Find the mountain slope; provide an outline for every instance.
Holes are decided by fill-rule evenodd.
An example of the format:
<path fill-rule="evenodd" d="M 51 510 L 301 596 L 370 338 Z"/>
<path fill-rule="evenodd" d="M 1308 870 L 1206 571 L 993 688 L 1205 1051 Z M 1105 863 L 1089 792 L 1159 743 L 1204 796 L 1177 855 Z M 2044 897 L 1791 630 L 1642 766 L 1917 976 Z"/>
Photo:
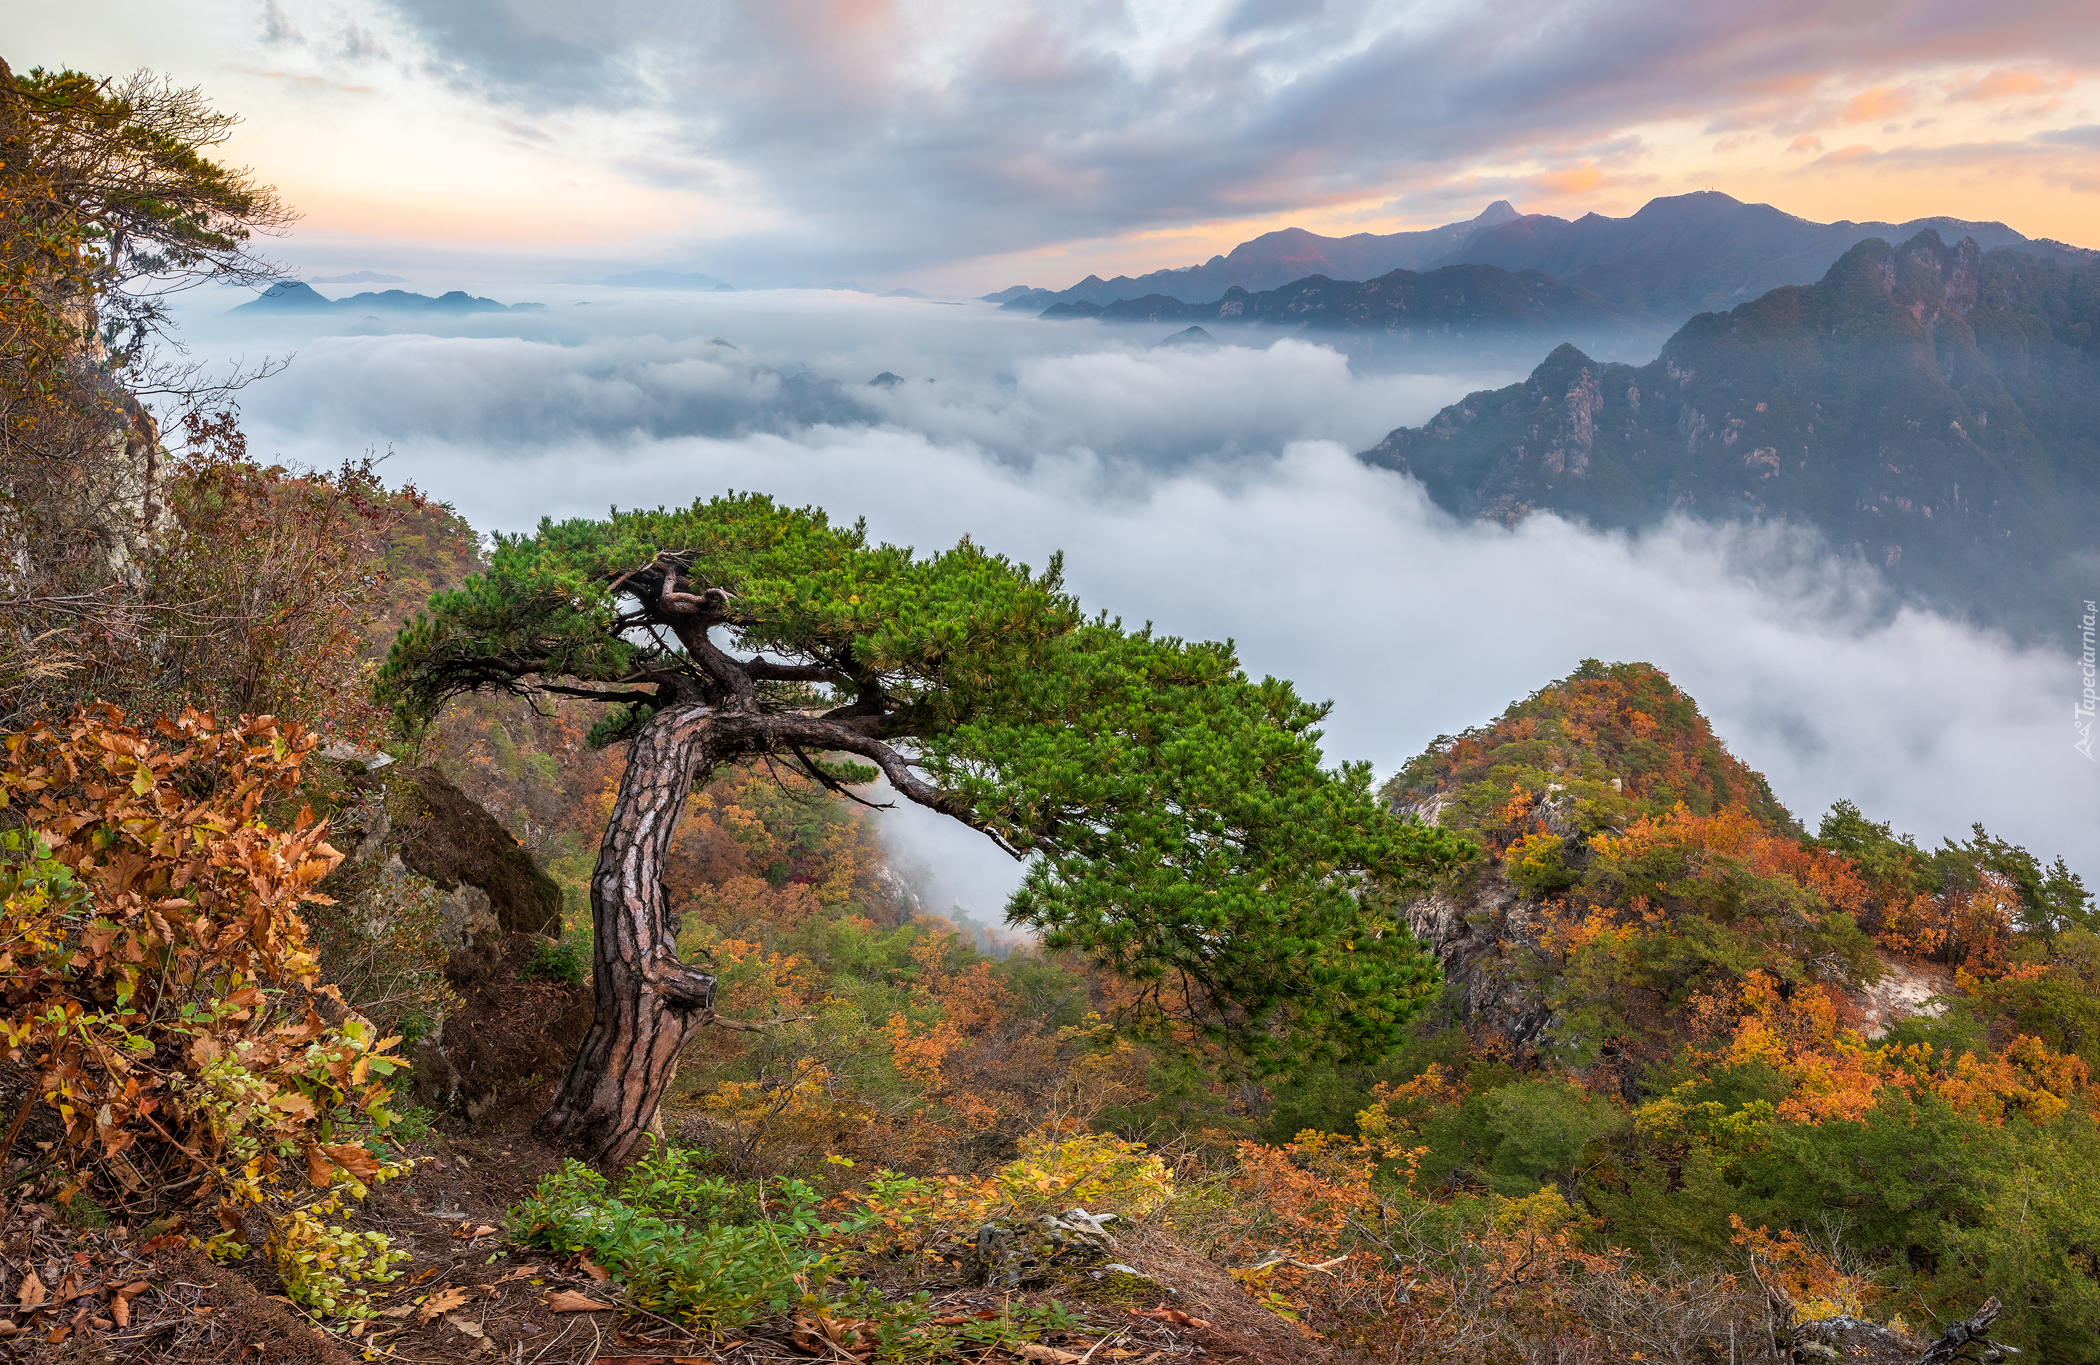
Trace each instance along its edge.
<path fill-rule="evenodd" d="M 1980 252 L 1972 240 L 1950 247 L 1928 230 L 1898 248 L 1876 239 L 1852 248 L 1816 286 L 1782 288 L 1726 314 L 1703 314 L 1677 332 L 1649 366 L 1601 363 L 1564 345 L 1521 384 L 1468 396 L 1419 429 L 1397 429 L 1362 459 L 1417 476 L 1439 504 L 1459 515 L 1511 522 L 1547 509 L 1610 527 L 1639 528 L 1676 511 L 1707 519 L 1782 517 L 1820 528 L 1831 541 L 1865 556 L 1906 592 L 2024 633 L 2058 627 L 2082 598 L 2074 557 L 2093 552 L 2100 488 L 2100 259 L 2071 267 L 2018 251 Z"/>
<path fill-rule="evenodd" d="M 1788 284 L 1804 284 L 1820 278 L 1847 250 L 1870 237 L 1904 242 L 1929 229 L 1950 241 L 1972 237 L 1984 251 L 2010 245 L 2066 264 L 2091 255 L 2056 243 L 2032 241 L 2000 222 L 1979 223 L 1938 216 L 1901 223 L 1813 223 L 1764 204 L 1746 204 L 1725 194 L 1709 191 L 1652 200 L 1629 218 L 1615 219 L 1592 213 L 1574 222 L 1544 215 L 1529 215 L 1482 227 L 1431 267 L 1467 263 L 1496 265 L 1512 271 L 1536 269 L 1593 292 L 1622 309 L 1645 312 L 1674 325 L 1701 311 L 1730 307 Z"/>
<path fill-rule="evenodd" d="M 1609 355 L 1624 347 L 1648 353 L 1659 341 L 1659 331 L 1638 318 L 1627 317 L 1587 291 L 1531 270 L 1515 274 L 1492 266 L 1453 266 L 1422 274 L 1401 269 L 1362 283 L 1311 276 L 1277 289 L 1253 293 L 1235 287 L 1217 300 L 1192 304 L 1160 293 L 1101 306 L 1082 301 L 1056 304 L 1041 312 L 1044 320 L 1087 318 L 1129 323 L 1202 322 L 1220 326 L 1260 324 L 1298 328 L 1348 338 L 1357 350 L 1397 350 L 1429 341 L 1491 344 L 1505 340 L 1521 340 L 1529 360 L 1545 344 L 1570 338 Z"/>
<path fill-rule="evenodd" d="M 1497 200 L 1474 219 L 1422 231 L 1328 237 L 1294 227 L 1261 235 L 1201 265 L 1105 280 L 1093 275 L 1063 291 L 1013 289 L 989 297 L 1007 306 L 1039 310 L 1053 303 L 1087 302 L 1099 305 L 1156 294 L 1188 303 L 1215 298 L 1235 287 L 1251 291 L 1272 289 L 1315 273 L 1346 280 L 1365 280 L 1399 269 L 1420 270 L 1432 259 L 1455 250 L 1476 232 L 1519 217 L 1507 200 Z"/>

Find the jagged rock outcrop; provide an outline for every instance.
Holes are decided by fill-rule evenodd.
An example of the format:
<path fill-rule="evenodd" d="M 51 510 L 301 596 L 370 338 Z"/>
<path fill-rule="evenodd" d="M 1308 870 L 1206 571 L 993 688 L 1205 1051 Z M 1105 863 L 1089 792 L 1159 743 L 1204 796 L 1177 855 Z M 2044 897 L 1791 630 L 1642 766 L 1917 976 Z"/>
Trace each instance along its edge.
<path fill-rule="evenodd" d="M 496 977 L 515 977 L 531 953 L 520 945 L 560 935 L 562 890 L 492 816 L 434 768 L 388 768 L 352 779 L 365 801 L 337 821 L 334 841 L 346 854 L 345 863 L 323 887 L 339 899 L 338 913 L 372 918 L 364 939 L 382 941 L 390 929 L 379 921 L 413 912 L 417 924 L 428 925 L 451 986 L 469 1000 Z M 442 1109 L 461 1099 L 466 1070 L 497 1071 L 501 1067 L 461 1067 L 461 1046 L 474 1050 L 474 1039 L 447 1042 L 455 1021 L 447 1020 L 412 1045 L 412 1094 L 416 1103 Z"/>
<path fill-rule="evenodd" d="M 1528 969 L 1529 957 L 1547 926 L 1544 908 L 1512 885 L 1498 862 L 1491 863 L 1456 888 L 1421 897 L 1405 908 L 1410 932 L 1436 954 L 1443 966 L 1447 988 L 1444 1000 L 1450 1022 L 1461 1026 L 1483 1047 L 1502 1046 L 1521 1054 L 1538 1045 L 1554 1017 L 1543 986 Z"/>
<path fill-rule="evenodd" d="M 373 827 L 365 830 L 351 858 L 360 864 L 378 858 L 398 861 L 405 869 L 427 879 L 448 896 L 447 941 L 458 953 L 471 950 L 476 940 L 490 934 L 559 933 L 562 899 L 560 888 L 491 814 L 432 767 L 366 775 L 357 785 L 384 793 Z"/>
<path fill-rule="evenodd" d="M 1670 338 L 1655 362 L 1638 367 L 1607 362 L 1563 344 L 1518 385 L 1470 394 L 1419 428 L 1398 428 L 1360 458 L 1417 477 L 1438 504 L 1457 515 L 1510 523 L 1546 510 L 1609 528 L 1641 529 L 1675 513 L 1707 520 L 1780 519 L 1814 527 L 1926 601 L 2029 630 L 2056 630 L 2081 600 L 2075 566 L 2100 546 L 2093 529 L 2100 504 L 2100 258 L 2062 262 L 2011 249 L 1983 253 L 1972 238 L 1948 244 L 1928 230 L 1899 246 L 1872 239 L 1850 250 L 1817 285 L 1777 289 L 1730 312 L 1700 314 Z"/>

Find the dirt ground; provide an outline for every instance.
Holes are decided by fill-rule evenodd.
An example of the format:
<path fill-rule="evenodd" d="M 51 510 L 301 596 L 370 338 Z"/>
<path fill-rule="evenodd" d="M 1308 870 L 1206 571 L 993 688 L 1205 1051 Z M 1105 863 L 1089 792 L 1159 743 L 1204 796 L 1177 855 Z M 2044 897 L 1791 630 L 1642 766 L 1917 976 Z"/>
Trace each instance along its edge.
<path fill-rule="evenodd" d="M 722 1335 L 698 1332 L 621 1307 L 619 1289 L 592 1266 L 508 1245 L 502 1233 L 506 1211 L 560 1165 L 561 1155 L 533 1135 L 533 1122 L 551 1099 L 579 1000 L 541 982 L 484 987 L 448 1028 L 472 1029 L 463 1094 L 472 1091 L 477 1118 L 455 1113 L 412 1150 L 423 1158 L 413 1173 L 374 1189 L 351 1225 L 385 1232 L 410 1258 L 374 1301 L 382 1315 L 351 1331 L 327 1331 L 287 1298 L 275 1271 L 260 1257 L 216 1266 L 187 1247 L 190 1228 L 163 1224 L 83 1230 L 67 1225 L 49 1202 L 0 1208 L 0 1360 L 158 1365 L 342 1365 L 368 1361 L 423 1365 L 636 1365 L 645 1360 L 697 1365 L 855 1365 L 855 1357 L 835 1346 L 796 1344 L 793 1322 L 778 1318 Z M 970 1315 L 1056 1298 L 1083 1318 L 1072 1330 L 1047 1334 L 1027 1365 L 1161 1365 L 1202 1356 L 1235 1365 L 1287 1365 L 1328 1360 L 1328 1349 L 1256 1303 L 1223 1270 L 1156 1231 L 1138 1229 L 1120 1238 L 1115 1256 L 1162 1287 L 1157 1304 L 1089 1303 L 1082 1292 L 985 1290 L 926 1262 L 858 1264 L 849 1272 L 893 1295 L 927 1290 L 935 1315 Z M 974 1365 L 1000 1365 L 1016 1356 L 985 1347 L 968 1358 Z M 607 1307 L 557 1312 L 563 1294 Z"/>

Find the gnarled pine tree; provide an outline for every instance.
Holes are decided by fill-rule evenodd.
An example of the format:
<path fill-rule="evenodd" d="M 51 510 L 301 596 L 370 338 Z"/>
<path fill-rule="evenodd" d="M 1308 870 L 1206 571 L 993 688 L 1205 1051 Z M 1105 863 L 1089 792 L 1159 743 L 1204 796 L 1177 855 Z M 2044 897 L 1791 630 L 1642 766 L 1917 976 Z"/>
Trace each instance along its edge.
<path fill-rule="evenodd" d="M 714 975 L 676 959 L 677 920 L 662 891 L 663 860 L 687 797 L 721 765 L 770 757 L 836 790 L 884 777 L 900 796 L 968 823 L 1029 864 L 1007 916 L 1141 984 L 1143 1004 L 1122 1022 L 1166 1039 L 1215 1044 L 1250 1067 L 1276 1067 L 1313 1052 L 1362 1061 L 1385 1052 L 1437 981 L 1434 959 L 1357 894 L 1370 873 L 1418 885 L 1470 852 L 1444 832 L 1395 819 L 1371 795 L 1367 766 L 1322 769 L 1315 727 L 1327 708 L 1300 700 L 1286 681 L 1247 679 L 1228 644 L 1187 643 L 1082 615 L 1054 563 L 1040 575 L 969 543 L 925 558 L 756 495 L 734 495 L 675 511 L 615 512 L 606 521 L 543 522 L 536 535 L 499 538 L 489 572 L 444 595 L 397 641 L 381 680 L 408 720 L 431 715 L 451 696 L 487 690 L 593 699 L 613 706 L 591 738 L 631 746 L 592 882 L 596 1018 L 544 1126 L 600 1161 L 619 1161 L 650 1123 L 686 1037 L 705 1024 L 753 1027 L 716 1016 Z"/>

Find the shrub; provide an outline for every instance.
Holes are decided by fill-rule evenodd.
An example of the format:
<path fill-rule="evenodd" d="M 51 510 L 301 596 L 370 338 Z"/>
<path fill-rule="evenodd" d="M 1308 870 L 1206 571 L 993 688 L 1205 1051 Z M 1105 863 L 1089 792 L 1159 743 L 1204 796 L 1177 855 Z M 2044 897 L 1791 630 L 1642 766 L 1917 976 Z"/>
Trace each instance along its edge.
<path fill-rule="evenodd" d="M 591 970 L 589 932 L 565 935 L 558 941 L 544 942 L 536 946 L 532 957 L 519 974 L 526 979 L 546 979 L 574 988 L 582 986 L 589 977 Z"/>
<path fill-rule="evenodd" d="M 226 727 L 194 711 L 145 733 L 107 706 L 82 715 L 63 730 L 43 723 L 8 738 L 0 767 L 0 801 L 18 824 L 0 840 L 0 1044 L 7 1062 L 30 1070 L 61 1123 L 59 1151 L 74 1176 L 63 1199 L 98 1177 L 129 1191 L 172 1184 L 187 1169 L 232 1228 L 254 1207 L 268 1223 L 299 1181 L 324 1190 L 346 1172 L 358 1186 L 379 1167 L 362 1138 L 391 1121 L 383 1078 L 399 1064 L 393 1044 L 319 981 L 298 906 L 327 900 L 314 889 L 341 857 L 325 841 L 327 826 L 302 809 L 282 828 L 265 821 L 266 807 L 292 790 L 315 737 L 262 716 Z"/>
<path fill-rule="evenodd" d="M 612 1273 L 626 1289 L 630 1304 L 647 1312 L 715 1327 L 735 1327 L 791 1306 L 821 1285 L 836 1263 L 833 1254 L 803 1245 L 828 1227 L 816 1217 L 817 1193 L 802 1181 L 779 1181 L 772 1219 L 749 1226 L 698 1219 L 746 1215 L 725 1182 L 709 1182 L 691 1170 L 689 1159 L 657 1152 L 638 1166 L 656 1162 L 629 1184 L 637 1202 L 613 1195 L 605 1178 L 579 1161 L 567 1160 L 562 1171 L 543 1177 L 533 1197 L 511 1209 L 507 1232 L 514 1241 L 560 1253 L 584 1252 Z"/>
<path fill-rule="evenodd" d="M 999 1170 L 994 1180 L 1000 1193 L 1015 1206 L 1026 1208 L 1064 1208 L 1078 1206 L 1094 1212 L 1111 1211 L 1142 1217 L 1165 1205 L 1174 1195 L 1173 1177 L 1159 1156 L 1146 1154 L 1146 1146 L 1103 1134 L 1089 1133 L 1067 1138 L 1044 1137 L 1023 1144 L 1023 1156 Z"/>
<path fill-rule="evenodd" d="M 337 1221 L 368 1194 L 367 1184 L 344 1172 L 322 1198 L 303 1206 L 294 1207 L 276 1218 L 266 1247 L 293 1301 L 318 1313 L 351 1318 L 374 1317 L 367 1291 L 352 1287 L 359 1282 L 389 1282 L 399 1277 L 393 1266 L 410 1258 L 408 1252 L 393 1250 L 389 1236 L 377 1231 L 353 1232 Z M 371 1176 L 376 1184 L 412 1170 L 414 1160 L 381 1165 Z"/>
<path fill-rule="evenodd" d="M 1574 886 L 1582 880 L 1582 874 L 1566 866 L 1563 857 L 1564 839 L 1559 836 L 1531 832 L 1523 836 L 1506 851 L 1503 861 L 1510 880 L 1527 896 L 1537 899 Z"/>

